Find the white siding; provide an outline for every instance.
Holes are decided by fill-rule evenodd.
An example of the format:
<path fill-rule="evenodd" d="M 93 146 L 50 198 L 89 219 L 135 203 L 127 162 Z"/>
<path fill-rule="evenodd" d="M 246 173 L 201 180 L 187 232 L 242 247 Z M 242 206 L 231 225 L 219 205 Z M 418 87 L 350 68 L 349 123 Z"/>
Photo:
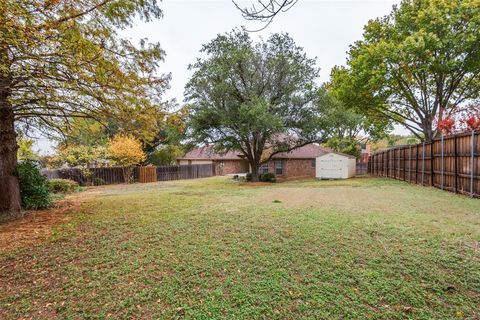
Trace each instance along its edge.
<path fill-rule="evenodd" d="M 355 176 L 356 167 L 356 163 L 355 159 L 339 154 L 333 153 L 329 153 L 316 158 L 316 178 L 321 179 L 345 179 L 350 178 Z"/>

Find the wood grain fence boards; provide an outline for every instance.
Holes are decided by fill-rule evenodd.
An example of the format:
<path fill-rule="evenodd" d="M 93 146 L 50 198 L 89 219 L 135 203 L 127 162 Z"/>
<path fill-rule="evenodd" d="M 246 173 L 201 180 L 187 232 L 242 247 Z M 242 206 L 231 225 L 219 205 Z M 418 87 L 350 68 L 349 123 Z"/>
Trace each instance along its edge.
<path fill-rule="evenodd" d="M 213 166 L 210 164 L 192 165 L 168 166 L 157 166 L 135 167 L 133 171 L 133 182 L 146 183 L 151 182 L 202 178 L 214 176 Z M 53 177 L 57 178 L 74 180 L 82 186 L 91 183 L 98 185 L 121 184 L 125 183 L 124 172 L 124 167 L 105 167 L 103 168 L 91 168 L 87 170 L 88 174 L 85 174 L 85 171 L 77 168 L 71 168 L 51 170 L 42 170 L 43 174 L 49 178 Z"/>
<path fill-rule="evenodd" d="M 384 151 L 378 152 L 370 156 L 368 170 L 370 175 L 388 177 L 426 186 L 430 186 L 449 191 L 469 195 L 473 197 L 480 197 L 480 131 L 476 131 L 441 137 L 432 142 L 408 146 L 400 146 Z"/>
<path fill-rule="evenodd" d="M 92 180 L 94 184 L 120 184 L 125 183 L 124 172 L 124 168 L 120 167 L 108 167 L 104 168 L 91 168 L 90 171 L 92 175 L 93 179 Z"/>
<path fill-rule="evenodd" d="M 157 167 L 151 166 L 147 166 L 145 167 L 138 167 L 139 173 L 138 183 L 146 183 L 157 182 Z"/>

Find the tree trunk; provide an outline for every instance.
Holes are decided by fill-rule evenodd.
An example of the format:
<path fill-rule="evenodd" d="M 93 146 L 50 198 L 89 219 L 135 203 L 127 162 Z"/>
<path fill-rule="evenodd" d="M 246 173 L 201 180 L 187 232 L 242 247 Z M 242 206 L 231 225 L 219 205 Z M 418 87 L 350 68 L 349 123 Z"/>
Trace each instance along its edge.
<path fill-rule="evenodd" d="M 424 139 L 426 143 L 430 143 L 435 137 L 434 138 L 433 124 L 431 120 L 426 119 L 424 122 L 424 126 L 423 131 L 424 135 Z"/>
<path fill-rule="evenodd" d="M 259 164 L 257 163 L 252 163 L 250 164 L 251 168 L 251 181 L 254 182 L 258 182 L 259 180 Z"/>
<path fill-rule="evenodd" d="M 9 100 L 11 91 L 10 89 L 11 83 L 11 79 L 8 75 L 0 74 L 0 221 L 20 216 L 21 210 L 21 203 L 19 183 L 17 177 L 13 175 L 17 162 L 17 150 L 16 135 L 14 127 L 14 115 L 13 108 Z"/>

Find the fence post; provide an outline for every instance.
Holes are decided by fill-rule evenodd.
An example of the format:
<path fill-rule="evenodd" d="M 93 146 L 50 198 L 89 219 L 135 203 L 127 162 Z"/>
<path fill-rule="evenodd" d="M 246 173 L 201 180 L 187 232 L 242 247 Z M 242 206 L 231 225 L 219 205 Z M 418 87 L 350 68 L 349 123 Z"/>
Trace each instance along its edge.
<path fill-rule="evenodd" d="M 373 154 L 369 156 L 368 159 L 370 171 L 369 173 L 375 175 L 375 157 Z"/>
<path fill-rule="evenodd" d="M 381 156 L 381 169 L 380 173 L 381 171 L 381 176 L 385 175 L 384 174 L 385 169 L 384 154 L 386 152 L 382 151 Z"/>
<path fill-rule="evenodd" d="M 455 166 L 454 171 L 454 175 L 455 182 L 454 180 L 455 188 L 455 193 L 458 193 L 458 158 L 457 139 L 457 135 L 455 135 L 454 138 L 454 166 Z"/>
<path fill-rule="evenodd" d="M 422 186 L 424 185 L 424 181 L 425 167 L 425 142 L 423 142 L 422 149 Z"/>
<path fill-rule="evenodd" d="M 410 144 L 409 151 L 409 158 L 408 167 L 409 171 L 408 169 L 409 175 L 409 181 L 411 184 L 411 170 L 412 172 L 411 167 L 411 159 L 412 147 Z"/>
<path fill-rule="evenodd" d="M 375 156 L 372 155 L 368 158 L 370 158 L 372 162 L 370 166 L 371 171 L 371 175 L 372 173 L 374 176 L 375 170 L 375 161 L 374 163 Z"/>
<path fill-rule="evenodd" d="M 412 147 L 411 145 L 408 149 L 408 182 L 412 182 Z"/>
<path fill-rule="evenodd" d="M 436 185 L 434 183 L 434 140 L 432 140 L 431 145 L 431 151 L 430 149 L 431 156 L 431 160 L 430 158 L 431 164 L 431 186 L 432 186 Z"/>
<path fill-rule="evenodd" d="M 390 156 L 390 152 L 388 150 L 385 155 L 386 157 L 386 177 L 390 176 L 389 175 L 390 165 L 389 160 Z"/>
<path fill-rule="evenodd" d="M 475 163 L 474 160 L 475 154 L 474 150 L 475 146 L 475 132 L 476 131 L 472 130 L 471 141 L 471 174 L 470 181 L 471 197 L 473 197 L 475 193 L 474 192 L 474 167 Z"/>
<path fill-rule="evenodd" d="M 386 166 L 385 164 L 385 152 L 382 152 L 382 159 L 381 157 L 382 165 L 382 175 L 383 177 L 385 175 L 385 171 L 388 167 L 388 162 Z"/>
<path fill-rule="evenodd" d="M 416 163 L 415 168 L 415 184 L 418 184 L 418 158 L 419 144 L 417 144 L 416 147 L 416 154 L 415 165 Z"/>
<path fill-rule="evenodd" d="M 441 138 L 441 188 L 443 191 L 444 187 L 444 136 L 442 133 Z"/>
<path fill-rule="evenodd" d="M 403 180 L 406 181 L 406 148 L 403 148 L 403 158 L 402 156 L 403 164 Z"/>
<path fill-rule="evenodd" d="M 402 163 L 402 156 L 401 158 L 402 149 L 399 149 L 398 156 L 398 169 L 397 167 L 398 180 L 400 180 L 400 178 L 401 172 L 400 174 Z"/>
<path fill-rule="evenodd" d="M 396 178 L 396 170 L 397 172 L 396 165 L 396 151 L 394 148 L 391 153 L 391 158 L 392 158 L 391 160 L 393 164 L 392 173 L 393 171 L 393 178 Z"/>

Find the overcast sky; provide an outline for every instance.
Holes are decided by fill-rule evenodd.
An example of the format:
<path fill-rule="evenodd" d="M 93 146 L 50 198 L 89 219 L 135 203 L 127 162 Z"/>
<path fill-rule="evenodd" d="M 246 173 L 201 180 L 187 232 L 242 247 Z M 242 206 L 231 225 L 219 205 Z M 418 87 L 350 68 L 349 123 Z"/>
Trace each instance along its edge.
<path fill-rule="evenodd" d="M 164 12 L 164 18 L 150 23 L 138 23 L 134 28 L 123 31 L 123 35 L 136 42 L 141 38 L 147 38 L 152 42 L 159 42 L 166 53 L 165 61 L 161 67 L 161 73 L 172 73 L 171 87 L 165 95 L 165 99 L 175 99 L 179 102 L 183 102 L 183 92 L 190 75 L 187 68 L 198 56 L 202 45 L 208 42 L 218 34 L 228 32 L 237 27 L 244 26 L 248 29 L 259 29 L 261 24 L 244 20 L 239 12 L 230 0 L 165 0 L 159 4 Z M 264 31 L 252 33 L 253 37 L 260 37 L 267 38 L 271 33 L 280 32 L 289 33 L 296 43 L 304 48 L 309 57 L 317 57 L 318 65 L 321 69 L 320 82 L 328 81 L 331 68 L 336 65 L 343 65 L 346 60 L 346 53 L 350 45 L 361 38 L 363 27 L 370 19 L 386 15 L 391 11 L 392 5 L 401 1 L 381 0 L 299 0 L 297 4 L 287 12 L 280 14 Z M 45 139 L 41 139 L 37 145 L 43 154 L 51 151 L 51 143 Z M 239 1 L 240 5 L 248 6 L 256 0 Z M 404 130 L 396 130 L 402 134 Z"/>
<path fill-rule="evenodd" d="M 203 44 L 207 43 L 218 34 L 228 32 L 237 27 L 244 26 L 248 29 L 258 30 L 263 24 L 244 20 L 240 13 L 235 7 L 230 0 L 164 0 L 161 5 L 164 12 L 164 18 L 151 23 L 141 24 L 132 29 L 126 30 L 125 34 L 133 40 L 146 36 L 151 41 L 159 42 L 166 53 L 165 62 L 161 72 L 172 73 L 171 89 L 167 93 L 166 98 L 176 98 L 179 102 L 183 101 L 183 89 L 191 74 L 187 69 L 188 65 L 194 62 Z M 317 57 L 321 73 L 320 82 L 328 81 L 330 71 L 333 66 L 344 64 L 346 60 L 346 52 L 351 44 L 355 41 L 361 39 L 364 25 L 371 19 L 388 14 L 394 4 L 400 1 L 379 0 L 375 1 L 353 0 L 299 0 L 297 4 L 288 11 L 278 16 L 269 27 L 260 32 L 252 33 L 252 37 L 260 37 L 267 38 L 271 33 L 280 32 L 289 33 L 298 45 L 302 46 L 310 57 Z M 240 5 L 249 6 L 257 0 L 238 1 Z"/>

